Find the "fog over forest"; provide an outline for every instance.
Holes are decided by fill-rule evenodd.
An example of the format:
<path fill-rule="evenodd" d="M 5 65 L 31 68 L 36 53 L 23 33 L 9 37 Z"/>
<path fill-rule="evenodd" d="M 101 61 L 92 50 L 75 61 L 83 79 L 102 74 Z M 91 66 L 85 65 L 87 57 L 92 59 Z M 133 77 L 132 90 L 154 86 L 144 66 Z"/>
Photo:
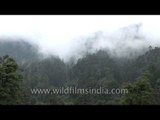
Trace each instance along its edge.
<path fill-rule="evenodd" d="M 75 105 L 116 105 L 133 105 L 160 104 L 160 95 L 159 97 L 160 88 L 160 34 L 159 30 L 160 26 L 160 16 L 89 16 L 40 16 L 0 16 L 0 96 L 0 105 L 6 105 L 10 104 L 19 105 Z M 111 91 L 107 94 L 89 94 L 89 92 L 81 94 L 54 94 L 53 89 L 63 88 L 74 87 L 78 89 L 87 89 L 92 88 L 97 89 L 102 88 L 106 88 Z M 119 90 L 120 93 L 113 93 L 112 89 Z M 127 93 L 122 93 L 125 89 Z"/>
<path fill-rule="evenodd" d="M 153 38 L 143 31 L 143 25 L 142 23 L 139 23 L 135 24 L 130 24 L 132 25 L 122 27 L 111 33 L 108 33 L 104 31 L 99 31 L 92 33 L 88 35 L 83 35 L 75 38 L 67 42 L 69 43 L 65 44 L 67 43 L 64 44 L 68 46 L 63 46 L 63 41 L 61 42 L 62 46 L 60 46 L 55 48 L 53 47 L 57 44 L 57 47 L 59 43 L 54 43 L 55 40 L 50 42 L 50 47 L 48 47 L 48 44 L 40 44 L 40 42 L 35 42 L 42 39 L 35 38 L 19 35 L 8 36 L 6 35 L 1 37 L 1 42 L 4 41 L 25 41 L 31 44 L 37 48 L 39 52 L 43 54 L 44 56 L 53 55 L 58 56 L 66 62 L 73 58 L 76 60 L 79 58 L 83 57 L 85 54 L 90 53 L 94 53 L 99 50 L 104 50 L 108 52 L 112 57 L 124 57 L 131 58 L 136 57 L 145 53 L 147 50 L 149 46 L 156 47 L 160 46 L 160 40 L 157 38 Z"/>
<path fill-rule="evenodd" d="M 0 38 L 4 39 L 12 40 L 23 39 L 38 45 L 43 53 L 48 54 L 55 54 L 59 56 L 67 61 L 70 57 L 74 56 L 79 57 L 87 51 L 87 52 L 91 53 L 97 50 L 102 49 L 107 49 L 112 55 L 121 56 L 127 56 L 131 52 L 127 52 L 133 49 L 136 50 L 142 49 L 151 45 L 154 46 L 158 46 L 160 43 L 159 39 L 160 37 L 158 28 L 159 26 L 158 22 L 160 18 L 159 16 L 99 16 L 41 16 L 25 16 L 0 16 Z"/>

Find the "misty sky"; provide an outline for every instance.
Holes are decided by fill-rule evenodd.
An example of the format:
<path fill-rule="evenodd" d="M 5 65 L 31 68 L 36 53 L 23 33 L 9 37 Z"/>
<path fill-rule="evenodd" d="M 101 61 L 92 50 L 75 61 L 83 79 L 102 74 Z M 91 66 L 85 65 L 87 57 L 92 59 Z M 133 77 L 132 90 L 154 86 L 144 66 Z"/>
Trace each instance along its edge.
<path fill-rule="evenodd" d="M 144 33 L 152 38 L 160 38 L 160 16 L 155 16 L 151 15 L 151 16 L 140 15 L 134 16 L 135 15 L 118 16 L 110 15 L 112 16 L 106 15 L 102 15 L 104 16 L 98 15 L 92 15 L 94 16 L 88 15 L 70 15 L 65 16 L 57 15 L 39 15 L 41 16 L 35 15 L 21 15 L 17 16 L 15 15 L 9 16 L 5 15 L 1 15 L 0 18 L 0 36 L 3 37 L 7 36 L 14 37 L 24 37 L 37 43 L 42 47 L 42 51 L 47 51 L 47 52 L 51 51 L 62 55 L 62 56 L 66 55 L 69 50 L 72 49 L 72 43 L 75 43 L 74 42 L 82 37 L 88 36 L 93 34 L 94 32 L 101 31 L 105 32 L 107 34 L 111 34 L 115 32 L 119 29 L 128 26 L 132 24 L 136 24 L 141 23 L 142 25 L 142 30 Z M 75 47 L 74 45 L 73 48 Z"/>

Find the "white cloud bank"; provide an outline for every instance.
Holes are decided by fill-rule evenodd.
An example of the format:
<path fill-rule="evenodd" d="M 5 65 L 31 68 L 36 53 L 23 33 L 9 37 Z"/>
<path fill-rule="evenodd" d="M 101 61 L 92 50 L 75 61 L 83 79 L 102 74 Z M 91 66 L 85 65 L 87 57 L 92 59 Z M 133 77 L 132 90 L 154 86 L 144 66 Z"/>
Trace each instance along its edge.
<path fill-rule="evenodd" d="M 58 15 L 11 15 L 9 16 L 5 15 L 1 15 L 0 18 L 0 35 L 1 37 L 8 36 L 12 37 L 13 36 L 20 36 L 28 38 L 28 40 L 31 40 L 39 44 L 44 52 L 49 52 L 58 54 L 62 57 L 66 56 L 69 52 L 74 52 L 74 49 L 76 49 L 77 45 L 82 44 L 83 40 L 80 43 L 81 39 L 79 38 L 92 35 L 92 33 L 99 31 L 104 31 L 105 34 L 113 35 L 118 37 L 119 33 L 117 35 L 116 31 L 119 29 L 132 24 L 142 23 L 142 30 L 145 35 L 149 40 L 150 41 L 146 41 L 150 44 L 159 44 L 160 42 L 160 38 L 159 41 L 160 35 L 160 16 L 153 16 L 137 15 L 139 16 L 132 15 L 118 16 L 110 15 L 112 16 L 106 15 L 62 15 L 64 16 Z M 107 43 L 108 47 L 114 47 L 112 43 L 114 43 L 115 37 L 114 39 L 110 39 L 110 43 L 108 40 Z M 102 39 L 101 42 L 96 44 L 101 44 L 101 47 L 103 47 L 104 42 Z M 116 41 L 115 44 L 117 44 Z"/>

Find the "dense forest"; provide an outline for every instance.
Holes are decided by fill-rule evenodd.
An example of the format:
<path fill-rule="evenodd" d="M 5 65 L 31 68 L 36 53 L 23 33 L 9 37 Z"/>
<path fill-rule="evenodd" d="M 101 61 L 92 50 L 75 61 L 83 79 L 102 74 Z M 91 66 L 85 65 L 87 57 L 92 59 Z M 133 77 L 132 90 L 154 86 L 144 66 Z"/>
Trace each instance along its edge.
<path fill-rule="evenodd" d="M 102 49 L 95 52 L 91 53 L 86 52 L 83 56 L 77 60 L 71 59 L 66 62 L 57 56 L 52 55 L 45 57 L 43 54 L 39 53 L 38 47 L 35 45 L 21 40 L 15 41 L 6 41 L 1 40 L 0 44 L 0 104 L 3 105 L 13 104 L 14 105 L 109 105 L 107 104 L 120 105 L 122 104 L 127 105 L 138 104 L 142 105 L 149 104 L 160 104 L 160 99 L 159 95 L 160 91 L 160 48 L 156 47 L 148 46 L 148 49 L 141 55 L 134 57 L 131 59 L 123 57 L 123 58 L 112 56 L 107 51 Z M 60 95 L 56 94 L 52 95 L 46 94 L 45 95 L 31 94 L 30 89 L 35 88 L 56 88 L 63 86 L 75 86 L 78 88 L 83 88 L 92 87 L 97 88 L 102 86 L 110 89 L 115 88 L 125 88 L 129 90 L 129 94 L 122 94 L 116 95 L 112 94 L 108 95 L 85 95 L 87 94 L 81 95 L 76 94 Z"/>

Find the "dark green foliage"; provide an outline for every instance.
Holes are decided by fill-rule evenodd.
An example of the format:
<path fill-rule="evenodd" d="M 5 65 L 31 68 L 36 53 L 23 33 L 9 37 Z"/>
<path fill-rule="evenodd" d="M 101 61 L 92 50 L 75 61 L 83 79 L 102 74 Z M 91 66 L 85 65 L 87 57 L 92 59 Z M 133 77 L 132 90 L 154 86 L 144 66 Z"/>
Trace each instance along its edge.
<path fill-rule="evenodd" d="M 22 76 L 17 72 L 18 66 L 14 60 L 14 59 L 11 58 L 7 55 L 1 58 L 0 59 L 0 104 L 21 104 L 21 84 Z"/>
<path fill-rule="evenodd" d="M 144 75 L 139 78 L 138 79 L 135 83 L 130 84 L 125 88 L 128 89 L 129 93 L 130 94 L 127 94 L 124 98 L 123 104 L 136 105 L 142 105 L 153 104 L 153 93 L 151 85 L 149 80 L 147 76 Z"/>
<path fill-rule="evenodd" d="M 29 85 L 31 88 L 36 87 L 41 87 L 58 86 L 63 86 L 66 81 L 66 66 L 63 61 L 62 61 L 58 58 L 54 57 L 50 57 L 48 58 L 28 64 L 27 68 L 25 65 L 24 74 L 24 75 L 27 81 L 26 81 Z"/>
<path fill-rule="evenodd" d="M 76 80 L 77 80 L 78 83 L 77 83 L 79 87 L 90 86 L 94 86 L 98 83 L 97 82 L 103 79 L 104 80 L 105 78 L 106 82 L 108 80 L 114 80 L 114 76 L 115 74 L 114 70 L 117 69 L 114 67 L 116 67 L 114 62 L 105 51 L 98 51 L 97 53 L 93 54 L 89 54 L 85 57 L 81 59 L 79 59 L 77 63 L 73 68 L 74 73 L 71 75 L 73 76 L 72 78 Z M 95 81 L 95 85 L 94 83 Z"/>
<path fill-rule="evenodd" d="M 11 44 L 10 42 L 0 42 L 0 55 L 4 55 L 8 53 L 15 59 L 13 59 L 8 56 L 0 57 L 0 104 L 39 104 L 43 105 L 62 104 L 69 105 L 67 104 L 92 105 L 115 104 L 138 104 L 142 105 L 147 104 L 160 104 L 160 48 L 151 48 L 150 46 L 148 52 L 140 56 L 131 59 L 127 58 L 119 58 L 110 56 L 106 50 L 100 50 L 94 53 L 86 52 L 82 58 L 75 62 L 74 60 L 64 63 L 59 57 L 51 56 L 44 58 L 38 53 L 37 49 L 28 43 L 24 42 L 15 42 L 15 44 Z M 78 88 L 86 88 L 90 87 L 95 88 L 104 87 L 109 89 L 116 88 L 126 88 L 129 90 L 129 94 L 121 95 L 71 95 L 73 94 L 67 95 L 35 95 L 31 94 L 30 89 L 33 88 L 48 88 L 46 89 L 62 87 L 63 86 L 68 87 L 72 86 L 76 86 Z M 17 66 L 16 61 L 18 64 Z"/>

